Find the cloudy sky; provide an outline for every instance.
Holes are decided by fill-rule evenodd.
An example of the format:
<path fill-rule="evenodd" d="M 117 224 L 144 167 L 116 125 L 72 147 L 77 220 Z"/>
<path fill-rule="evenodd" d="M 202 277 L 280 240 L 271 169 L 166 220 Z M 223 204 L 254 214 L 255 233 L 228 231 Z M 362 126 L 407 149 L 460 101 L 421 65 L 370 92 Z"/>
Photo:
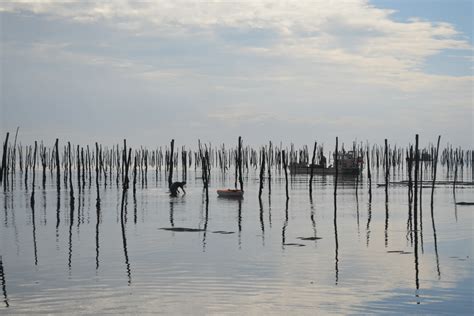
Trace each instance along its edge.
<path fill-rule="evenodd" d="M 97 141 L 112 144 L 126 138 L 134 145 L 162 145 L 174 137 L 178 144 L 196 144 L 198 139 L 215 143 L 235 143 L 239 134 L 247 144 L 262 144 L 269 141 L 310 145 L 315 140 L 331 144 L 336 136 L 349 143 L 354 140 L 382 143 L 384 138 L 403 146 L 414 139 L 414 133 L 420 133 L 423 140 L 434 142 L 440 133 L 445 142 L 473 147 L 473 3 L 469 0 L 388 0 L 238 1 L 160 1 L 148 2 L 114 1 L 38 1 L 1 1 L 0 6 L 1 36 L 1 69 L 0 132 L 13 131 L 20 125 L 20 138 L 25 143 L 37 139 L 52 143 L 56 137 L 85 144 Z"/>

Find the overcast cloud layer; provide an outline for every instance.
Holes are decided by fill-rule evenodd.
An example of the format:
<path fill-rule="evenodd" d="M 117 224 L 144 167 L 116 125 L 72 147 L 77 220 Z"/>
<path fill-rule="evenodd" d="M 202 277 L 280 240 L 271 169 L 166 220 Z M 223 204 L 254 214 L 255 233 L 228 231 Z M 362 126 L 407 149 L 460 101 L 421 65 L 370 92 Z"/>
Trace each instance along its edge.
<path fill-rule="evenodd" d="M 385 137 L 395 143 L 406 144 L 419 132 L 425 141 L 434 141 L 440 133 L 445 141 L 464 146 L 473 146 L 473 49 L 469 35 L 450 23 L 417 18 L 401 21 L 394 19 L 394 11 L 377 8 L 368 1 L 324 1 L 246 1 L 232 2 L 157 1 L 153 3 L 61 1 L 0 2 L 1 30 L 1 132 L 12 131 L 19 125 L 23 141 L 38 139 L 53 142 L 56 137 L 75 142 L 90 143 L 96 141 L 115 143 L 126 137 L 136 145 L 164 144 L 174 137 L 179 144 L 195 144 L 198 139 L 215 142 L 235 142 L 237 136 L 242 135 L 248 144 L 262 144 L 269 140 L 298 143 L 332 142 L 336 135 L 348 143 L 355 139 L 381 143 Z M 442 61 L 442 67 L 433 62 L 434 57 Z"/>

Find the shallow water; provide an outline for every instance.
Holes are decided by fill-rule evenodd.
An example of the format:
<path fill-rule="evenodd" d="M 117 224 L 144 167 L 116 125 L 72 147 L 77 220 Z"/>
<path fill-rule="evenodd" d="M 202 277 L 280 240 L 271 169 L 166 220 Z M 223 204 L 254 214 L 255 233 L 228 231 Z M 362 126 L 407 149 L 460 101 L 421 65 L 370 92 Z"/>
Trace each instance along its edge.
<path fill-rule="evenodd" d="M 409 208 L 406 187 L 394 186 L 389 188 L 388 203 L 385 203 L 385 191 L 374 184 L 383 182 L 383 175 L 372 181 L 372 203 L 368 203 L 367 182 L 364 178 L 356 191 L 354 179 L 341 179 L 335 205 L 332 176 L 315 176 L 312 202 L 309 197 L 307 175 L 291 176 L 290 199 L 286 204 L 284 176 L 273 174 L 270 196 L 266 182 L 261 204 L 258 198 L 258 172 L 250 171 L 245 180 L 245 198 L 241 200 L 218 198 L 215 189 L 233 186 L 233 175 L 223 177 L 217 173 L 212 176 L 209 202 L 206 207 L 199 172 L 189 172 L 186 196 L 170 198 L 167 193 L 166 176 L 162 173 L 156 181 L 154 173 L 149 174 L 146 187 L 138 184 L 136 194 L 130 189 L 127 195 L 124 216 L 121 216 L 121 189 L 114 183 L 100 189 L 101 200 L 100 211 L 96 207 L 96 189 L 87 182 L 82 193 L 74 186 L 74 208 L 70 207 L 69 192 L 63 187 L 58 201 L 55 182 L 49 176 L 45 189 L 36 184 L 34 208 L 30 203 L 31 190 L 18 179 L 13 189 L 0 194 L 1 216 L 0 245 L 3 273 L 0 308 L 1 314 L 50 313 L 78 314 L 83 313 L 243 314 L 364 314 L 371 313 L 472 314 L 474 293 L 473 254 L 473 206 L 455 206 L 451 186 L 436 187 L 433 211 L 430 206 L 430 189 L 423 190 L 421 227 L 417 238 L 406 230 Z M 459 187 L 456 192 L 456 201 L 474 201 L 473 187 Z M 392 180 L 401 180 L 396 174 Z M 473 181 L 467 175 L 464 181 Z"/>

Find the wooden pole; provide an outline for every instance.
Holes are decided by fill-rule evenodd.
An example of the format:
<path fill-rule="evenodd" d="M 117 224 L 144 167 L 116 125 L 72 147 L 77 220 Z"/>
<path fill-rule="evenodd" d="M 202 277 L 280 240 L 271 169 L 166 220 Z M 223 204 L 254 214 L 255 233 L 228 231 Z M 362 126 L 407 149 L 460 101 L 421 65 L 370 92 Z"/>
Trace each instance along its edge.
<path fill-rule="evenodd" d="M 240 190 L 243 191 L 243 187 L 242 168 L 242 140 L 241 136 L 239 136 L 238 141 L 238 166 L 239 178 Z"/>
<path fill-rule="evenodd" d="M 387 203 L 388 201 L 388 195 L 389 177 L 389 172 L 390 166 L 389 168 L 388 151 L 388 140 L 386 139 L 384 140 L 385 146 L 384 156 L 385 174 L 385 198 Z"/>
<path fill-rule="evenodd" d="M 366 152 L 367 158 L 367 173 L 369 188 L 369 203 L 371 203 L 372 199 L 372 194 L 371 169 L 370 155 L 369 150 L 370 152 L 369 146 L 367 143 L 367 154 Z"/>
<path fill-rule="evenodd" d="M 260 177 L 259 194 L 259 199 L 261 199 L 261 197 L 263 189 L 264 180 L 265 164 L 265 148 L 263 148 L 262 151 L 261 161 L 260 168 Z"/>
<path fill-rule="evenodd" d="M 56 179 L 57 191 L 59 195 L 60 189 L 60 166 L 59 153 L 59 149 L 58 144 L 59 140 L 57 139 L 56 138 L 55 145 L 55 152 L 56 170 Z"/>
<path fill-rule="evenodd" d="M 419 142 L 419 136 L 420 135 L 416 134 L 415 153 L 415 161 L 414 182 L 414 226 L 415 234 L 417 234 L 418 226 L 418 184 L 419 164 L 419 148 L 418 150 Z"/>
<path fill-rule="evenodd" d="M 169 171 L 168 182 L 169 188 L 171 188 L 173 176 L 173 164 L 174 146 L 174 139 L 172 139 L 171 142 L 170 146 L 171 146 L 170 150 L 171 150 L 168 160 Z"/>
<path fill-rule="evenodd" d="M 287 155 L 284 149 L 282 152 L 283 166 L 285 177 L 285 185 L 286 199 L 289 200 L 288 182 L 287 163 Z"/>
<path fill-rule="evenodd" d="M 336 196 L 337 192 L 338 174 L 339 170 L 338 163 L 338 137 L 336 137 L 336 141 L 334 157 L 335 178 L 334 181 L 334 196 Z"/>
<path fill-rule="evenodd" d="M 309 193 L 311 197 L 312 195 L 312 186 L 313 182 L 314 168 L 316 156 L 317 142 L 314 143 L 312 158 L 310 167 L 310 171 L 309 188 Z"/>
<path fill-rule="evenodd" d="M 8 146 L 9 132 L 7 132 L 5 142 L 4 140 L 3 150 L 2 161 L 0 169 L 0 185 L 5 177 L 6 179 L 6 164 L 7 150 Z"/>
<path fill-rule="evenodd" d="M 434 161 L 433 178 L 432 182 L 431 201 L 431 206 L 433 209 L 434 192 L 435 188 L 436 176 L 438 159 L 439 147 L 440 143 L 441 135 L 439 135 L 437 143 L 436 153 L 435 154 Z"/>

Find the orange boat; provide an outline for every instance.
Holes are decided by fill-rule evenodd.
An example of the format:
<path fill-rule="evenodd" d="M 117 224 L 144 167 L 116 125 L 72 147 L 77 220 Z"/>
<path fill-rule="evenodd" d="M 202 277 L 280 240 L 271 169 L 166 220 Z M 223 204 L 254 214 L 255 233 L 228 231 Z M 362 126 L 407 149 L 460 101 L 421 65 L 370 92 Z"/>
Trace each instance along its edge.
<path fill-rule="evenodd" d="M 219 197 L 228 197 L 239 198 L 243 197 L 244 192 L 242 190 L 236 189 L 221 189 L 216 191 Z"/>

